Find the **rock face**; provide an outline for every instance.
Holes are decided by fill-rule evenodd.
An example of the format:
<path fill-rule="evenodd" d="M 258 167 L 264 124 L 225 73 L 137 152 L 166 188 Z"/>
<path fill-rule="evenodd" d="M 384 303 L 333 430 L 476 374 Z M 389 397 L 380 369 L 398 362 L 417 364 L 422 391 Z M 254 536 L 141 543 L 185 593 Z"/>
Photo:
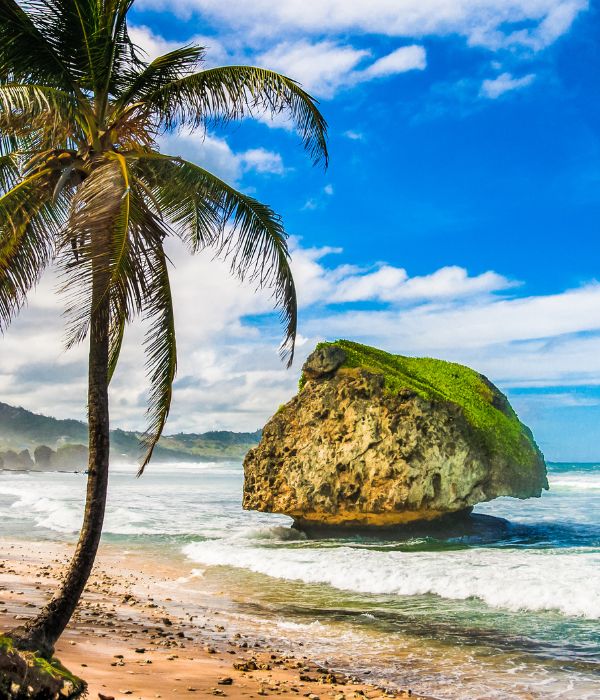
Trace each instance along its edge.
<path fill-rule="evenodd" d="M 47 660 L 31 652 L 18 651 L 14 646 L 10 638 L 0 635 L 0 699 L 5 700 L 73 700 L 86 695 L 87 683 L 72 674 L 55 658 Z"/>
<path fill-rule="evenodd" d="M 10 449 L 4 452 L 0 452 L 0 468 L 10 470 L 29 470 L 35 465 L 28 450 L 25 449 L 18 453 L 15 451 Z"/>
<path fill-rule="evenodd" d="M 56 451 L 45 445 L 36 446 L 33 460 L 28 449 L 24 449 L 18 454 L 13 450 L 8 450 L 0 453 L 0 469 L 19 471 L 28 470 L 85 470 L 88 462 L 88 447 L 78 444 L 67 444 L 59 447 Z"/>
<path fill-rule="evenodd" d="M 328 526 L 363 527 L 388 527 L 415 521 L 426 521 L 469 509 L 477 503 L 503 496 L 522 498 L 539 497 L 548 486 L 544 460 L 528 428 L 520 422 L 504 395 L 483 376 L 463 366 L 438 360 L 399 357 L 347 341 L 319 345 L 304 364 L 299 393 L 273 416 L 264 429 L 260 444 L 248 452 L 244 464 L 244 508 L 291 515 L 299 527 Z"/>

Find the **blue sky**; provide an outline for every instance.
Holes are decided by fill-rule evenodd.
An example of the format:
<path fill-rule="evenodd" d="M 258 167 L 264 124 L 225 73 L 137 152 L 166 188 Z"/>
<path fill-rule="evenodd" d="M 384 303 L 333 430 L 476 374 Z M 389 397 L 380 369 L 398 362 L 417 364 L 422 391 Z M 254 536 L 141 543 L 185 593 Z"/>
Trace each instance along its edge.
<path fill-rule="evenodd" d="M 133 36 L 151 58 L 179 44 L 195 40 L 208 47 L 208 63 L 253 63 L 275 68 L 299 80 L 318 99 L 329 124 L 331 165 L 327 172 L 310 166 L 289 123 L 266 115 L 215 132 L 164 137 L 162 147 L 202 163 L 281 212 L 290 235 L 301 306 L 299 359 L 288 373 L 277 362 L 278 329 L 267 298 L 226 279 L 226 271 L 208 259 L 191 261 L 174 251 L 181 359 L 170 431 L 259 427 L 281 402 L 292 396 L 302 360 L 320 338 L 348 337 L 403 354 L 436 356 L 467 363 L 488 375 L 504 389 L 550 459 L 600 460 L 600 243 L 600 93 L 598 89 L 600 18 L 597 5 L 581 0 L 373 0 L 369 2 L 273 0 L 138 0 L 132 13 Z M 84 403 L 75 395 L 57 397 L 56 363 L 75 374 L 74 387 L 84 389 L 83 352 L 65 356 L 54 328 L 44 344 L 57 350 L 51 357 L 20 352 L 0 380 L 5 399 L 59 415 L 82 415 Z M 138 333 L 134 328 L 113 393 L 113 418 L 126 428 L 142 424 L 145 392 L 137 347 Z M 45 281 L 12 335 L 0 341 L 8 351 L 22 349 L 55 310 L 51 278 Z"/>

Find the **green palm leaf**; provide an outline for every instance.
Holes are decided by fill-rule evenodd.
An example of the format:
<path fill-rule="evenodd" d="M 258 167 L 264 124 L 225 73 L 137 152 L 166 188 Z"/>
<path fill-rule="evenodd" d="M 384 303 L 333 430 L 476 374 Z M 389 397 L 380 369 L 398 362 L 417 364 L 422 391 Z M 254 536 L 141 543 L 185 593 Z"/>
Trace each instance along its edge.
<path fill-rule="evenodd" d="M 74 87 L 70 66 L 63 61 L 59 54 L 52 30 L 57 27 L 48 27 L 54 16 L 44 2 L 31 0 L 19 3 L 14 0 L 1 0 L 0 9 L 0 80 L 6 80 L 9 76 L 13 79 L 52 85 L 68 91 Z"/>
<path fill-rule="evenodd" d="M 205 53 L 203 48 L 196 46 L 186 46 L 163 55 L 155 59 L 148 65 L 132 73 L 115 103 L 115 112 L 141 100 L 160 89 L 165 85 L 184 77 L 196 68 L 201 61 Z"/>
<path fill-rule="evenodd" d="M 0 85 L 0 125 L 5 135 L 10 135 L 11 124 L 18 124 L 21 130 L 24 124 L 30 125 L 42 115 L 45 119 L 48 126 L 48 117 L 69 123 L 73 121 L 77 109 L 75 101 L 69 94 L 56 88 L 44 85 L 37 85 L 6 83 Z"/>
<path fill-rule="evenodd" d="M 144 108 L 157 114 L 167 129 L 185 126 L 195 128 L 204 126 L 211 121 L 228 121 L 254 115 L 265 110 L 272 114 L 288 112 L 301 137 L 305 148 L 315 163 L 322 160 L 327 167 L 328 155 L 326 138 L 327 125 L 317 106 L 317 102 L 292 79 L 269 70 L 248 66 L 226 66 L 206 70 L 172 81 L 149 93 L 143 98 Z"/>
<path fill-rule="evenodd" d="M 67 205 L 64 199 L 54 205 L 48 200 L 47 193 L 52 185 L 49 171 L 42 171 L 15 186 L 0 198 L 0 333 L 4 330 L 25 302 L 28 292 L 35 286 L 44 270 L 54 257 L 56 236 L 64 221 L 64 215 Z"/>
<path fill-rule="evenodd" d="M 287 238 L 281 219 L 270 207 L 238 191 L 208 171 L 188 161 L 167 156 L 148 156 L 138 159 L 153 172 L 158 201 L 165 216 L 183 236 L 194 252 L 207 247 L 213 247 L 220 257 L 230 261 L 232 273 L 243 280 L 247 279 L 260 288 L 272 288 L 276 307 L 279 309 L 286 330 L 280 351 L 290 367 L 293 360 L 295 339 L 297 330 L 297 303 L 295 287 L 289 261 Z"/>
<path fill-rule="evenodd" d="M 0 194 L 8 192 L 11 189 L 17 184 L 20 176 L 19 170 L 17 164 L 17 157 L 12 153 L 5 155 L 0 155 Z"/>
<path fill-rule="evenodd" d="M 148 359 L 146 364 L 151 386 L 148 409 L 149 426 L 144 436 L 145 453 L 138 474 L 140 476 L 151 459 L 156 445 L 163 431 L 170 410 L 173 388 L 173 383 L 177 369 L 177 350 L 172 296 L 166 258 L 162 245 L 158 245 L 152 251 L 153 262 L 147 304 L 147 318 L 151 324 L 145 340 L 145 347 Z"/>

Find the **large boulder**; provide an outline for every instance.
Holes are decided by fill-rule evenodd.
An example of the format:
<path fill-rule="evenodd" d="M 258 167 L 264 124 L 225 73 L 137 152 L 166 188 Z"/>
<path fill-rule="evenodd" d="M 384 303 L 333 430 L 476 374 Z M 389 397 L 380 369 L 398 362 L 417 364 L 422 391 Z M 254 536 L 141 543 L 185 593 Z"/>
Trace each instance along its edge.
<path fill-rule="evenodd" d="M 260 444 L 248 452 L 244 464 L 244 509 L 288 514 L 299 527 L 330 526 L 361 527 L 388 527 L 411 522 L 432 520 L 451 514 L 469 511 L 475 504 L 502 496 L 521 498 L 538 497 L 548 486 L 545 463 L 529 429 L 520 422 L 505 396 L 483 376 L 464 366 L 439 360 L 398 356 L 348 341 L 320 344 L 305 363 L 298 394 L 275 414 L 265 426 Z"/>

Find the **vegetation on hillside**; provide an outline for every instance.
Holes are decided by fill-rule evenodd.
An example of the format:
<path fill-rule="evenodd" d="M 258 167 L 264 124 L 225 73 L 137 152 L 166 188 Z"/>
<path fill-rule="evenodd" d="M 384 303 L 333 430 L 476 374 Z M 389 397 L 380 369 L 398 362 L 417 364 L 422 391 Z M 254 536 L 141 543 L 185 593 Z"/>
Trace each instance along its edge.
<path fill-rule="evenodd" d="M 80 421 L 69 419 L 64 420 L 33 413 L 21 407 L 16 407 L 0 402 L 0 458 L 6 462 L 5 466 L 16 464 L 15 468 L 32 468 L 31 464 L 21 454 L 25 449 L 37 468 L 79 468 L 80 455 L 72 454 L 75 447 L 87 444 L 87 425 Z M 242 459 L 246 452 L 257 444 L 260 438 L 260 431 L 250 432 L 212 431 L 200 434 L 179 434 L 161 437 L 155 451 L 154 458 L 160 461 L 208 461 L 224 459 Z M 113 457 L 134 461 L 140 456 L 142 433 L 117 429 L 111 431 L 111 449 Z M 46 447 L 58 454 L 54 457 L 39 447 Z M 76 464 L 71 457 L 79 460 Z"/>

